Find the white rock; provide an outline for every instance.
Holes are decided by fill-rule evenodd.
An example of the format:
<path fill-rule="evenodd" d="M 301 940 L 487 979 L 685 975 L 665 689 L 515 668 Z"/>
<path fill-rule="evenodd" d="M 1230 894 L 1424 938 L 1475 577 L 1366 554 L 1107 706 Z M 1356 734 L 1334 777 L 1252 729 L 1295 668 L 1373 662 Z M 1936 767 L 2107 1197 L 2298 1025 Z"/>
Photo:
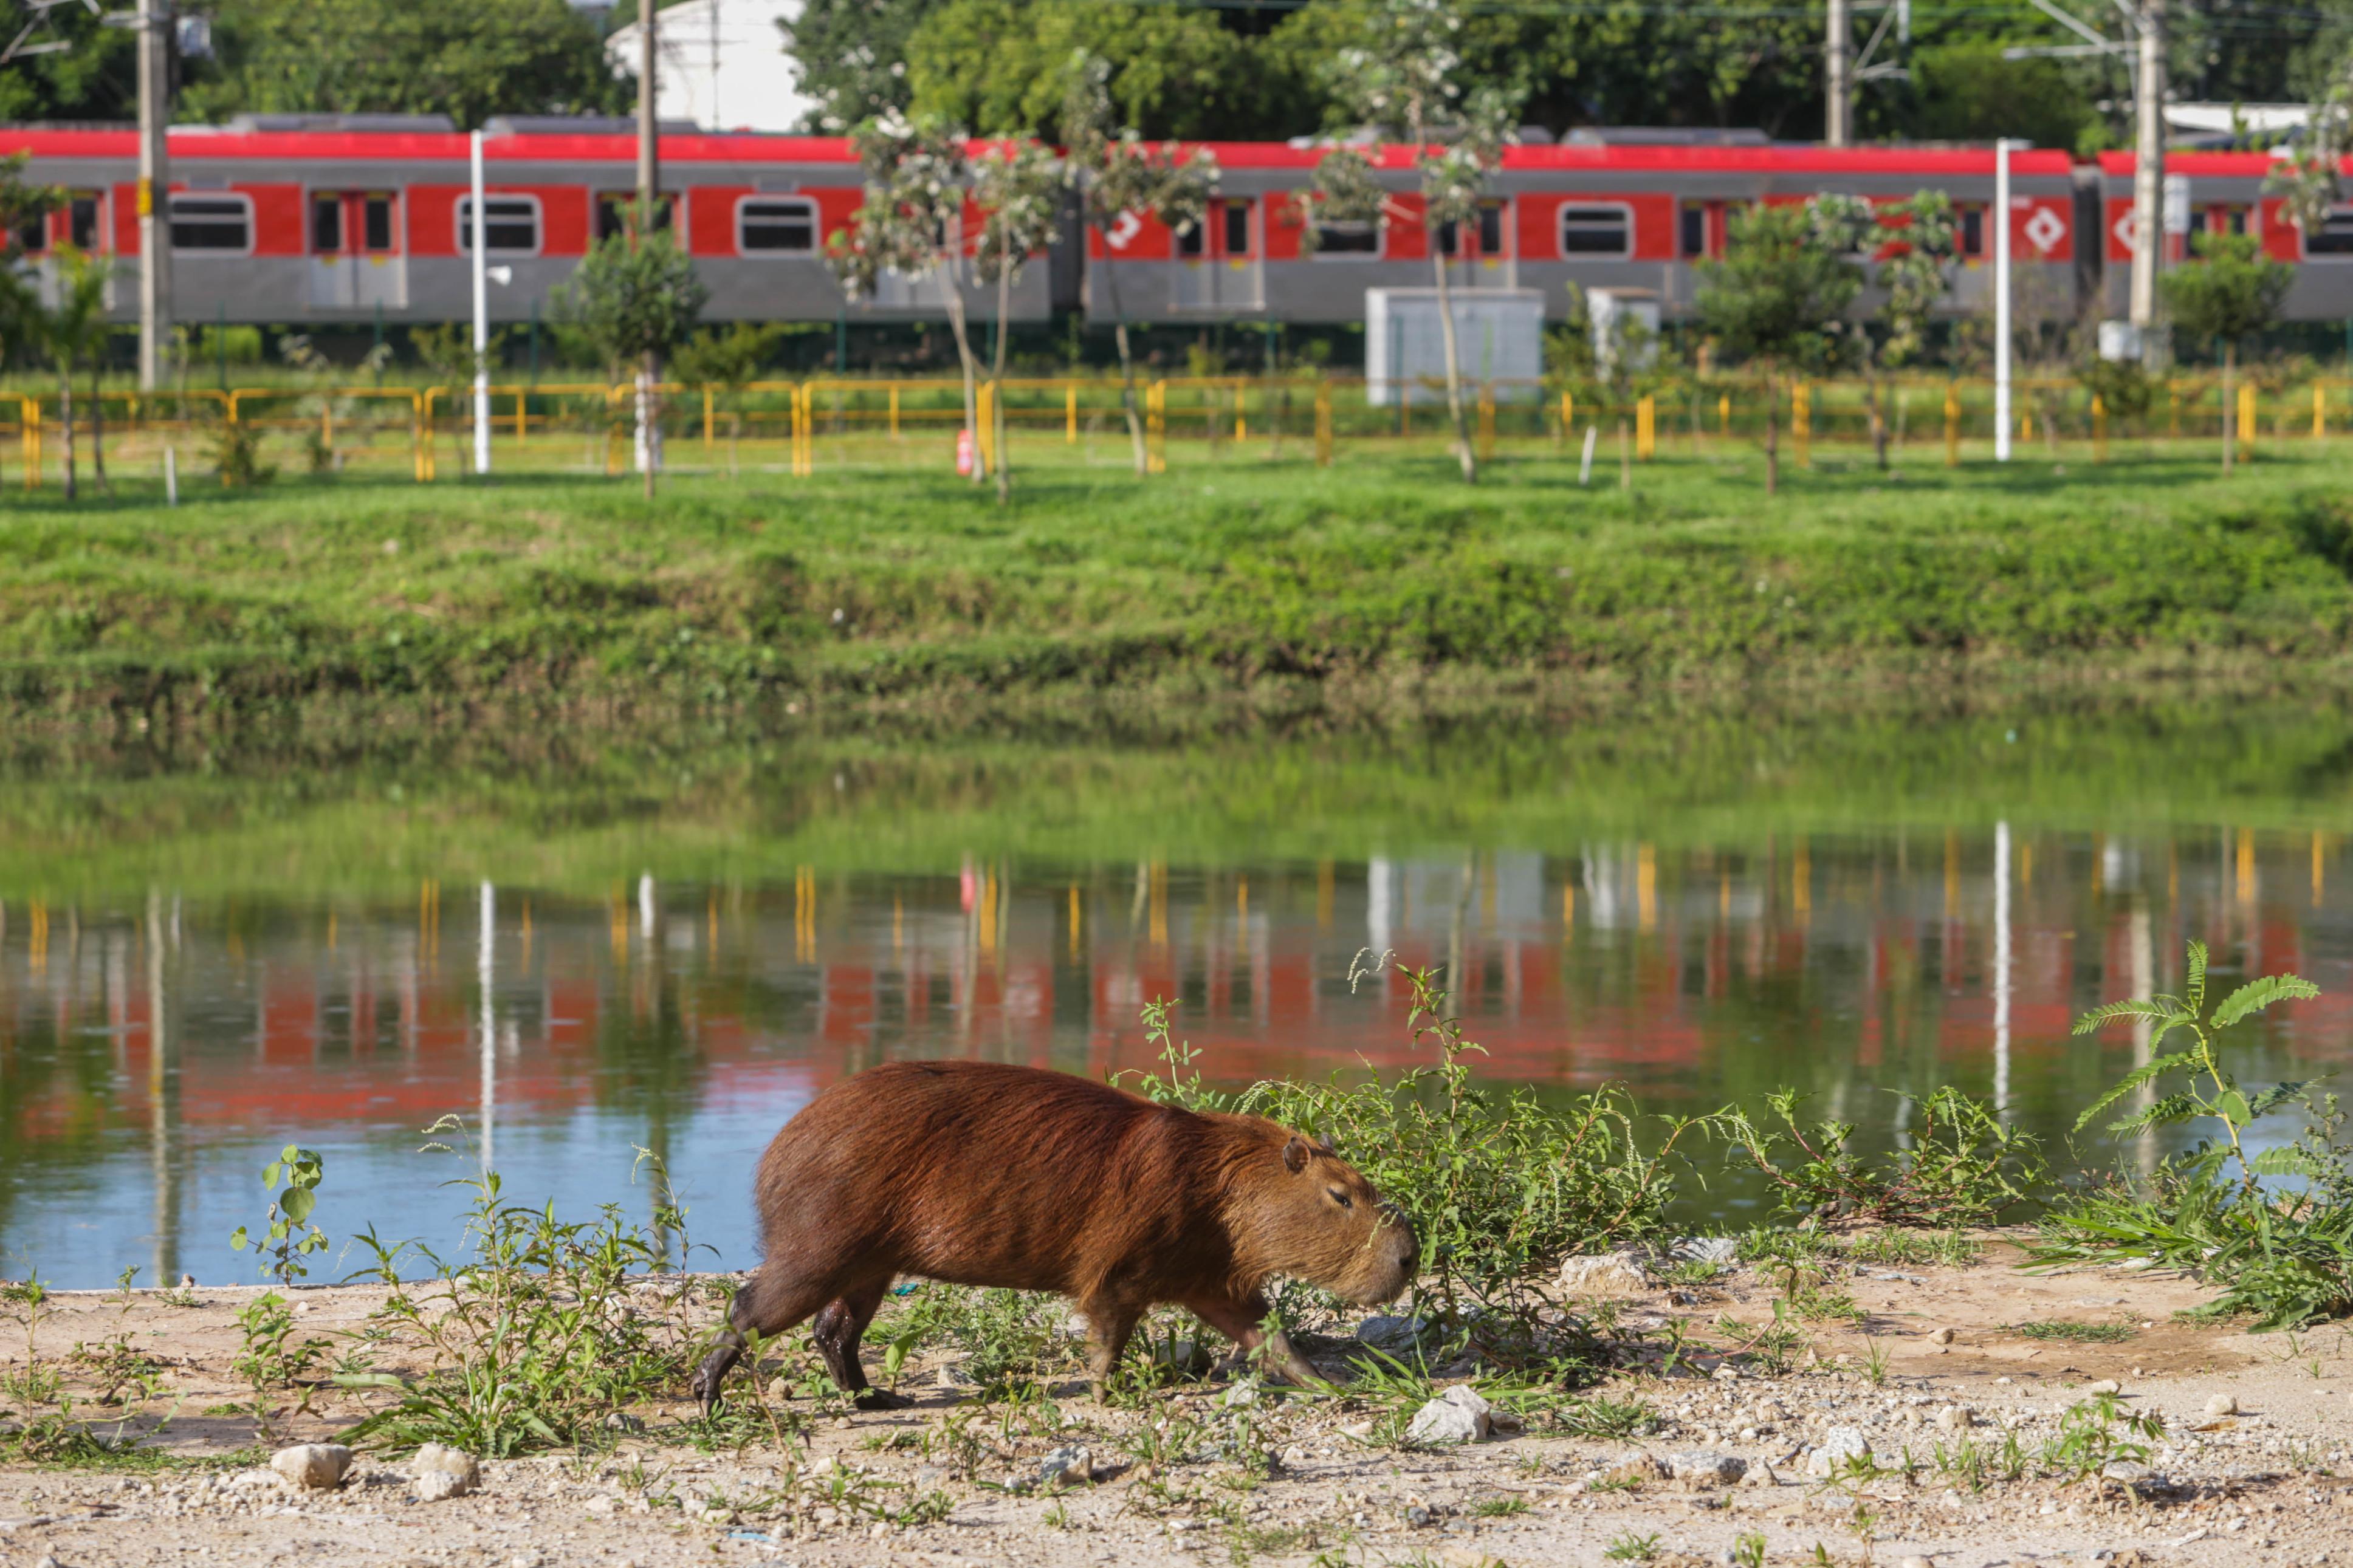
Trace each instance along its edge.
<path fill-rule="evenodd" d="M 2115 1379 L 2101 1379 L 2093 1382 L 2086 1386 L 2086 1393 L 2092 1396 L 2121 1394 L 2122 1391 L 2121 1384 Z"/>
<path fill-rule="evenodd" d="M 1948 1326 L 1936 1328 L 1929 1337 L 1933 1342 L 1938 1345 L 1949 1345 L 1954 1342 L 1956 1336 L 1955 1330 Z"/>
<path fill-rule="evenodd" d="M 1405 1437 L 1409 1444 L 1432 1447 L 1473 1443 L 1485 1440 L 1493 1434 L 1493 1406 L 1468 1385 L 1458 1385 L 1427 1403 L 1417 1414 Z"/>
<path fill-rule="evenodd" d="M 1780 1479 L 1768 1461 L 1760 1459 L 1747 1465 L 1738 1483 L 1745 1488 L 1771 1488 L 1780 1485 Z"/>
<path fill-rule="evenodd" d="M 1926 1556 L 1913 1555 L 1901 1559 L 1897 1568 L 1936 1568 L 1931 1560 Z"/>
<path fill-rule="evenodd" d="M 1978 1416 L 1974 1407 L 1967 1405 L 1948 1405 L 1936 1411 L 1936 1422 L 1940 1428 L 1948 1431 L 1964 1431 L 1976 1424 Z"/>
<path fill-rule="evenodd" d="M 413 1482 L 414 1494 L 419 1502 L 434 1503 L 464 1495 L 469 1489 L 461 1477 L 448 1471 L 431 1470 L 417 1476 Z"/>
<path fill-rule="evenodd" d="M 427 1444 L 419 1448 L 412 1462 L 411 1472 L 416 1479 L 416 1492 L 421 1500 L 437 1501 L 464 1494 L 480 1485 L 480 1467 L 473 1456 L 460 1449 L 439 1444 Z M 436 1477 L 447 1477 L 447 1480 L 437 1480 Z"/>
<path fill-rule="evenodd" d="M 1860 1428 L 1849 1425 L 1831 1427 L 1808 1459 L 1807 1467 L 1809 1473 L 1817 1476 L 1828 1476 L 1857 1458 L 1868 1458 L 1871 1454 L 1869 1442 Z"/>
<path fill-rule="evenodd" d="M 2240 1407 L 2234 1395 L 2225 1393 L 2219 1393 L 2211 1396 L 2205 1403 L 2204 1413 L 2208 1417 L 2219 1417 L 2235 1415 Z"/>
<path fill-rule="evenodd" d="M 1049 1454 L 1040 1462 L 1039 1480 L 1041 1485 L 1050 1487 L 1088 1483 L 1094 1478 L 1092 1452 L 1084 1446 L 1059 1447 Z"/>
<path fill-rule="evenodd" d="M 1719 1269 L 1728 1268 L 1737 1261 L 1738 1238 L 1728 1237 L 1687 1237 L 1676 1242 L 1672 1249 L 1674 1256 L 1684 1260 L 1704 1262 Z"/>
<path fill-rule="evenodd" d="M 1223 1396 L 1222 1404 L 1229 1408 L 1238 1408 L 1250 1406 L 1258 1403 L 1259 1390 L 1255 1381 L 1245 1378 L 1231 1385 Z"/>
<path fill-rule="evenodd" d="M 1651 1284 L 1642 1257 L 1632 1250 L 1623 1250 L 1605 1254 L 1571 1256 L 1561 1263 L 1558 1278 L 1562 1289 L 1574 1294 L 1620 1294 L 1648 1290 Z"/>
<path fill-rule="evenodd" d="M 352 1466 L 353 1453 L 347 1446 L 333 1444 L 304 1444 L 281 1449 L 270 1459 L 270 1468 L 296 1485 L 315 1489 L 330 1489 L 339 1485 Z"/>
<path fill-rule="evenodd" d="M 2153 1473 L 2147 1465 L 2127 1460 L 2119 1459 L 2111 1461 L 2103 1467 L 2100 1474 L 2105 1479 L 2130 1484 L 2147 1480 Z"/>
<path fill-rule="evenodd" d="M 1729 1485 L 1738 1482 L 1747 1469 L 1747 1462 L 1739 1457 L 1712 1450 L 1670 1454 L 1668 1462 L 1672 1478 L 1679 1481 L 1703 1486 Z"/>

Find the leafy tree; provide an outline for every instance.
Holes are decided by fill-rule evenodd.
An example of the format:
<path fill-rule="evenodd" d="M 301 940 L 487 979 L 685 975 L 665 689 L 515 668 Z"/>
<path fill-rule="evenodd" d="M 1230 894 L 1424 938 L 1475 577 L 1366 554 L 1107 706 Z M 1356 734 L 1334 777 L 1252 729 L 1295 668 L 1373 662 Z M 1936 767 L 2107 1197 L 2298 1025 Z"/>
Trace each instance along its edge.
<path fill-rule="evenodd" d="M 907 45 L 907 79 L 914 111 L 937 113 L 988 135 L 1051 135 L 1063 111 L 1069 61 L 1075 53 L 1100 59 L 1117 120 L 1151 139 L 1276 139 L 1314 127 L 1313 101 L 1303 103 L 1284 58 L 1223 24 L 1215 9 L 1189 6 L 1071 5 L 1066 0 L 948 0 L 916 29 Z"/>
<path fill-rule="evenodd" d="M 21 55 L 0 72 L 0 121 L 28 121 L 66 120 L 120 121 L 136 119 L 135 32 L 106 25 L 102 12 L 121 7 L 67 4 L 38 13 L 24 0 L 0 0 L 0 37 L 16 38 L 30 26 L 29 43 L 64 42 L 68 47 L 35 55 Z"/>
<path fill-rule="evenodd" d="M 972 246 L 965 235 L 965 203 L 975 180 L 963 129 L 932 116 L 907 121 L 894 116 L 862 122 L 851 137 L 863 170 L 864 198 L 849 229 L 828 237 L 828 261 L 851 297 L 872 297 L 884 273 L 934 280 L 957 348 L 963 380 L 965 428 L 977 442 L 976 366 L 969 338 L 963 290 L 971 274 Z M 983 476 L 976 463 L 972 479 L 977 484 Z"/>
<path fill-rule="evenodd" d="M 40 334 L 42 345 L 58 374 L 66 498 L 70 502 L 78 498 L 77 456 L 72 401 L 74 371 L 85 362 L 90 363 L 92 402 L 93 467 L 100 488 L 111 493 L 103 467 L 102 427 L 97 411 L 97 392 L 102 366 L 101 349 L 110 329 L 106 314 L 106 293 L 111 268 L 105 263 L 69 246 L 56 250 L 58 299 L 56 306 L 44 313 Z"/>
<path fill-rule="evenodd" d="M 652 497 L 660 454 L 657 392 L 661 363 L 687 339 L 708 298 L 708 289 L 668 230 L 634 223 L 592 247 L 570 280 L 554 291 L 554 315 L 579 331 L 612 367 L 635 366 L 637 447 L 647 498 Z"/>
<path fill-rule="evenodd" d="M 1478 467 L 1464 413 L 1459 351 L 1447 257 L 1436 238 L 1446 226 L 1459 230 L 1476 220 L 1485 186 L 1513 136 L 1518 95 L 1492 86 L 1463 91 L 1457 45 L 1464 20 L 1451 0 L 1382 0 L 1383 9 L 1362 47 L 1344 50 L 1329 63 L 1327 78 L 1335 100 L 1366 127 L 1401 137 L 1413 148 L 1428 225 L 1445 363 L 1448 404 L 1463 479 L 1475 483 Z M 1318 168 L 1318 189 L 1354 210 L 1366 205 L 1369 165 L 1327 157 Z M 1327 188 L 1327 174 L 1344 184 Z"/>
<path fill-rule="evenodd" d="M 1128 213 L 1155 219 L 1180 235 L 1203 222 L 1216 176 L 1215 160 L 1204 148 L 1182 154 L 1173 148 L 1147 146 L 1134 127 L 1118 125 L 1109 89 L 1111 66 L 1100 57 L 1080 54 L 1070 64 L 1060 128 L 1069 173 L 1081 188 L 1084 221 L 1103 237 L 1107 264 L 1100 269 L 1111 307 L 1122 371 L 1122 404 L 1131 437 L 1135 472 L 1142 477 L 1149 467 L 1145 433 L 1135 397 L 1134 369 L 1127 323 L 1118 295 L 1118 269 L 1111 254 L 1110 231 Z"/>
<path fill-rule="evenodd" d="M 944 0 L 805 0 L 796 15 L 779 20 L 785 48 L 797 65 L 800 89 L 818 105 L 809 117 L 809 130 L 839 135 L 870 120 L 888 121 L 907 115 L 912 100 L 907 65 L 910 40 L 924 20 L 941 7 Z"/>
<path fill-rule="evenodd" d="M 1925 188 L 1901 203 L 1880 208 L 1857 196 L 1819 196 L 1810 203 L 1818 241 L 1835 253 L 1865 255 L 1886 247 L 1890 252 L 1878 261 L 1878 281 L 1886 296 L 1877 315 L 1886 335 L 1874 354 L 1867 336 L 1858 343 L 1867 361 L 1870 422 L 1878 467 L 1888 468 L 1886 423 L 1883 410 L 1883 373 L 1919 358 L 1932 314 L 1949 290 L 1950 268 L 1957 257 L 1957 230 L 1949 197 L 1942 192 Z"/>
<path fill-rule="evenodd" d="M 1851 257 L 1821 242 L 1811 205 L 1757 205 L 1731 214 L 1726 253 L 1721 261 L 1704 262 L 1694 303 L 1704 328 L 1732 353 L 1756 359 L 1764 370 L 1767 394 L 1767 494 L 1778 494 L 1778 377 L 1786 368 L 1816 369 L 1838 359 L 1843 348 L 1842 318 L 1862 286 L 1862 267 Z"/>
<path fill-rule="evenodd" d="M 2234 466 L 2237 434 L 2235 384 L 2238 340 L 2272 325 L 2295 274 L 2292 266 L 2263 257 L 2259 237 L 2249 235 L 2207 234 L 2195 237 L 2195 263 L 2168 270 L 2159 279 L 2166 309 L 2176 328 L 2197 338 L 2220 339 L 2222 350 L 2222 468 L 2228 474 Z"/>
<path fill-rule="evenodd" d="M 18 237 L 25 225 L 55 208 L 63 194 L 56 188 L 27 184 L 23 177 L 30 154 L 19 153 L 0 157 L 0 354 L 39 347 L 44 326 L 38 300 L 20 269 L 22 250 Z"/>
<path fill-rule="evenodd" d="M 708 327 L 681 346 L 672 362 L 674 374 L 686 384 L 723 387 L 730 402 L 729 467 L 731 479 L 737 472 L 737 448 L 743 420 L 740 400 L 744 387 L 766 365 L 787 330 L 782 322 L 758 323 L 738 321 L 723 331 Z"/>
<path fill-rule="evenodd" d="M 990 375 L 999 389 L 994 400 L 994 454 L 999 502 L 1009 500 L 1009 455 L 1007 444 L 1007 416 L 1002 384 L 1010 334 L 1009 310 L 1011 284 L 1030 257 L 1059 239 L 1059 220 L 1066 181 L 1060 160 L 1050 150 L 1033 142 L 990 148 L 976 164 L 973 195 L 982 209 L 975 260 L 981 277 L 995 279 L 997 318 L 995 360 Z"/>
<path fill-rule="evenodd" d="M 2005 59 L 2002 52 L 2008 39 L 1989 37 L 1955 39 L 1917 49 L 1909 61 L 1917 99 L 1903 121 L 1911 134 L 1926 139 L 1973 142 L 2016 136 L 2044 147 L 2090 151 L 2086 142 L 2104 140 L 2102 121 L 2077 72 L 2051 58 Z"/>
<path fill-rule="evenodd" d="M 595 24 L 565 0 L 503 0 L 490 5 L 473 0 L 222 0 L 213 29 L 216 60 L 208 72 L 182 89 L 182 111 L 216 120 L 238 111 L 446 112 L 470 129 L 495 113 L 617 111 L 634 101 L 634 79 L 615 73 Z"/>

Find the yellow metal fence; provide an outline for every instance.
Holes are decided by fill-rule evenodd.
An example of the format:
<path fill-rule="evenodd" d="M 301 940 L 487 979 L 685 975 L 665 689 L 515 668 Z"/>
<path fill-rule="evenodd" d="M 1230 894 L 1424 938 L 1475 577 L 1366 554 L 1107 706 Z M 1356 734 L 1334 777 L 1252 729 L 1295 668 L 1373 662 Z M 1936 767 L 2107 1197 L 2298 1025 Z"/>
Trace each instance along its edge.
<path fill-rule="evenodd" d="M 1773 424 L 1801 467 L 1821 443 L 1938 449 L 1948 466 L 1992 434 L 1993 386 L 1982 379 L 1835 382 L 1685 383 L 1613 400 L 1599 388 L 1494 380 L 1463 386 L 1465 422 L 1482 458 L 1509 442 L 1567 448 L 1588 426 L 1629 438 L 1636 460 L 1762 439 Z M 977 384 L 968 415 L 960 381 L 825 377 L 715 387 L 664 384 L 653 389 L 658 425 L 675 465 L 678 442 L 733 468 L 740 447 L 780 447 L 791 474 L 814 474 L 822 447 L 839 463 L 879 459 L 903 443 L 974 431 L 969 460 L 984 475 L 1004 458 L 998 437 L 1126 440 L 1126 406 L 1121 382 L 1102 377 L 1016 378 Z M 439 479 L 445 441 L 462 458 L 473 434 L 471 387 L 363 387 L 106 392 L 73 400 L 76 433 L 100 428 L 113 442 L 177 446 L 240 432 L 293 441 L 316 468 L 393 464 L 424 483 Z M 1443 384 L 1322 376 L 1159 377 L 1134 386 L 1149 469 L 1166 470 L 1172 443 L 1197 442 L 1209 450 L 1256 442 L 1329 465 L 1342 443 L 1451 438 Z M 2145 407 L 2120 412 L 2073 380 L 2027 379 L 2013 384 L 2014 451 L 2025 458 L 2071 443 L 2105 462 L 2115 441 L 2218 438 L 2223 426 L 2220 382 L 2184 378 L 2158 385 Z M 494 452 L 618 473 L 629 466 L 638 389 L 628 384 L 494 384 L 488 398 Z M 2289 386 L 2241 382 L 2232 412 L 2239 447 L 2252 457 L 2262 443 L 2353 434 L 2353 380 L 2326 379 Z M 36 489 L 61 458 L 56 396 L 0 396 L 0 451 L 14 433 L 23 485 Z"/>

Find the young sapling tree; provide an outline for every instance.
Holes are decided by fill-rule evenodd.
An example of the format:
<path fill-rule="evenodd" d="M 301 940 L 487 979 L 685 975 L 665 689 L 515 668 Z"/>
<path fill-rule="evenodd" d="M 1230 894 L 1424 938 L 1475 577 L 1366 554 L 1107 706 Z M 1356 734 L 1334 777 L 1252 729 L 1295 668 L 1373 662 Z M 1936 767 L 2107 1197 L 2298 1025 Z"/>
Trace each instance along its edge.
<path fill-rule="evenodd" d="M 864 121 L 851 134 L 863 171 L 864 199 L 849 228 L 828 237 L 828 259 L 843 288 L 853 298 L 872 298 L 886 272 L 934 281 L 958 352 L 962 375 L 965 429 L 977 444 L 976 365 L 970 343 L 964 298 L 975 247 L 967 235 L 966 206 L 974 178 L 964 131 L 933 116 L 908 121 L 895 116 Z M 973 483 L 984 477 L 976 462 Z"/>
<path fill-rule="evenodd" d="M 991 439 L 999 502 L 1009 500 L 1009 456 L 1007 444 L 1008 424 L 1003 384 L 1010 331 L 1009 310 L 1012 283 L 1029 258 L 1060 238 L 1058 222 L 1065 180 L 1060 159 L 1050 150 L 1033 142 L 991 147 L 975 164 L 974 197 L 981 210 L 975 260 L 981 276 L 995 282 L 997 329 L 991 378 L 995 384 Z"/>
<path fill-rule="evenodd" d="M 2160 279 L 2167 310 L 2177 329 L 2197 338 L 2220 339 L 2222 354 L 2222 468 L 2226 475 L 2233 470 L 2237 443 L 2236 362 L 2239 340 L 2274 324 L 2295 273 L 2291 266 L 2264 257 L 2256 235 L 2207 234 L 2195 237 L 2193 264 L 2168 270 Z"/>
<path fill-rule="evenodd" d="M 652 498 L 659 458 L 659 414 L 655 376 L 659 364 L 688 339 L 708 298 L 708 289 L 668 229 L 656 227 L 640 216 L 591 249 L 570 281 L 554 291 L 557 320 L 578 332 L 612 367 L 629 367 L 637 376 L 636 414 L 638 456 L 646 498 Z"/>
<path fill-rule="evenodd" d="M 1862 286 L 1862 268 L 1852 256 L 1824 242 L 1819 219 L 1809 205 L 1757 205 L 1731 213 L 1726 257 L 1699 264 L 1703 280 L 1694 300 L 1704 327 L 1727 351 L 1757 360 L 1765 374 L 1767 399 L 1766 488 L 1768 497 L 1778 492 L 1778 380 L 1783 370 L 1823 365 L 1837 357 L 1846 312 Z"/>
<path fill-rule="evenodd" d="M 1182 153 L 1168 146 L 1146 146 L 1134 128 L 1118 125 L 1108 89 L 1110 67 L 1101 57 L 1082 52 L 1073 59 L 1060 121 L 1066 170 L 1081 192 L 1084 221 L 1103 241 L 1104 261 L 1100 269 L 1113 317 L 1122 374 L 1122 407 L 1130 432 L 1135 474 L 1141 477 L 1149 470 L 1145 434 L 1135 395 L 1134 366 L 1127 322 L 1119 295 L 1119 251 L 1129 224 L 1150 217 L 1181 237 L 1203 222 L 1218 173 L 1213 156 L 1204 148 Z"/>

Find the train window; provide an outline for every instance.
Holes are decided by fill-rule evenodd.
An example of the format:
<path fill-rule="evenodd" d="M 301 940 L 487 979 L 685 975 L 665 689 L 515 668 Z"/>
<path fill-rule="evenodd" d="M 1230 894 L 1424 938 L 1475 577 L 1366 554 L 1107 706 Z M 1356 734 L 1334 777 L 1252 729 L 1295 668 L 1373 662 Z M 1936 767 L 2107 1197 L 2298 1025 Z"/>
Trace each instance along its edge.
<path fill-rule="evenodd" d="M 2353 256 L 2353 205 L 2331 208 L 2321 226 L 2305 235 L 2304 252 L 2308 255 Z"/>
<path fill-rule="evenodd" d="M 1617 205 L 1565 205 L 1560 212 L 1560 244 L 1562 252 L 1567 255 L 1625 256 L 1630 253 L 1630 209 Z"/>
<path fill-rule="evenodd" d="M 1488 257 L 1500 257 L 1504 250 L 1504 205 L 1499 202 L 1486 202 L 1482 205 L 1479 215 L 1479 242 L 1482 254 Z"/>
<path fill-rule="evenodd" d="M 738 251 L 744 254 L 813 256 L 818 248 L 818 212 L 813 203 L 799 199 L 746 198 L 738 205 Z"/>
<path fill-rule="evenodd" d="M 1222 203 L 1223 239 L 1224 253 L 1229 257 L 1246 257 L 1250 251 L 1250 204 L 1246 201 L 1235 200 Z"/>
<path fill-rule="evenodd" d="M 1706 211 L 1704 205 L 1695 203 L 1685 203 L 1679 211 L 1679 246 L 1682 256 L 1687 258 L 1704 258 L 1707 252 L 1706 235 Z"/>
<path fill-rule="evenodd" d="M 316 255 L 340 255 L 343 248 L 343 196 L 339 194 L 319 194 L 311 198 L 311 248 Z"/>
<path fill-rule="evenodd" d="M 174 195 L 170 199 L 170 227 L 173 248 L 179 252 L 246 253 L 251 249 L 252 221 L 250 201 L 242 195 Z"/>
<path fill-rule="evenodd" d="M 1317 238 L 1316 256 L 1377 257 L 1381 251 L 1381 232 L 1378 226 L 1371 223 L 1333 222 L 1316 224 L 1315 229 Z"/>
<path fill-rule="evenodd" d="M 486 251 L 490 254 L 533 255 L 540 247 L 540 208 L 536 196 L 491 196 L 485 199 L 485 226 Z M 457 202 L 457 241 L 459 255 L 471 255 L 473 240 L 472 197 L 461 195 Z"/>
<path fill-rule="evenodd" d="M 16 244 L 24 253 L 37 255 L 48 250 L 47 218 L 46 213 L 37 213 L 21 220 L 14 232 L 13 237 Z"/>
<path fill-rule="evenodd" d="M 1176 254 L 1181 258 L 1198 258 L 1205 254 L 1207 228 L 1206 220 L 1189 224 L 1176 234 L 1175 244 Z"/>
<path fill-rule="evenodd" d="M 101 231 L 100 197 L 94 193 L 77 193 L 70 199 L 68 211 L 69 239 L 74 247 L 86 253 L 96 252 L 100 247 Z"/>
<path fill-rule="evenodd" d="M 638 201 L 634 193 L 600 193 L 596 199 L 596 239 L 600 242 L 627 232 L 630 226 L 630 216 Z M 654 228 L 659 231 L 671 229 L 676 198 L 674 194 L 664 193 L 656 195 Z"/>
<path fill-rule="evenodd" d="M 370 252 L 390 251 L 394 247 L 392 216 L 393 197 L 388 195 L 367 195 L 362 200 L 364 248 Z"/>
<path fill-rule="evenodd" d="M 1963 257 L 1982 257 L 1985 253 L 1985 207 L 1978 204 L 1965 204 L 1957 210 L 1958 226 L 1958 250 Z"/>

